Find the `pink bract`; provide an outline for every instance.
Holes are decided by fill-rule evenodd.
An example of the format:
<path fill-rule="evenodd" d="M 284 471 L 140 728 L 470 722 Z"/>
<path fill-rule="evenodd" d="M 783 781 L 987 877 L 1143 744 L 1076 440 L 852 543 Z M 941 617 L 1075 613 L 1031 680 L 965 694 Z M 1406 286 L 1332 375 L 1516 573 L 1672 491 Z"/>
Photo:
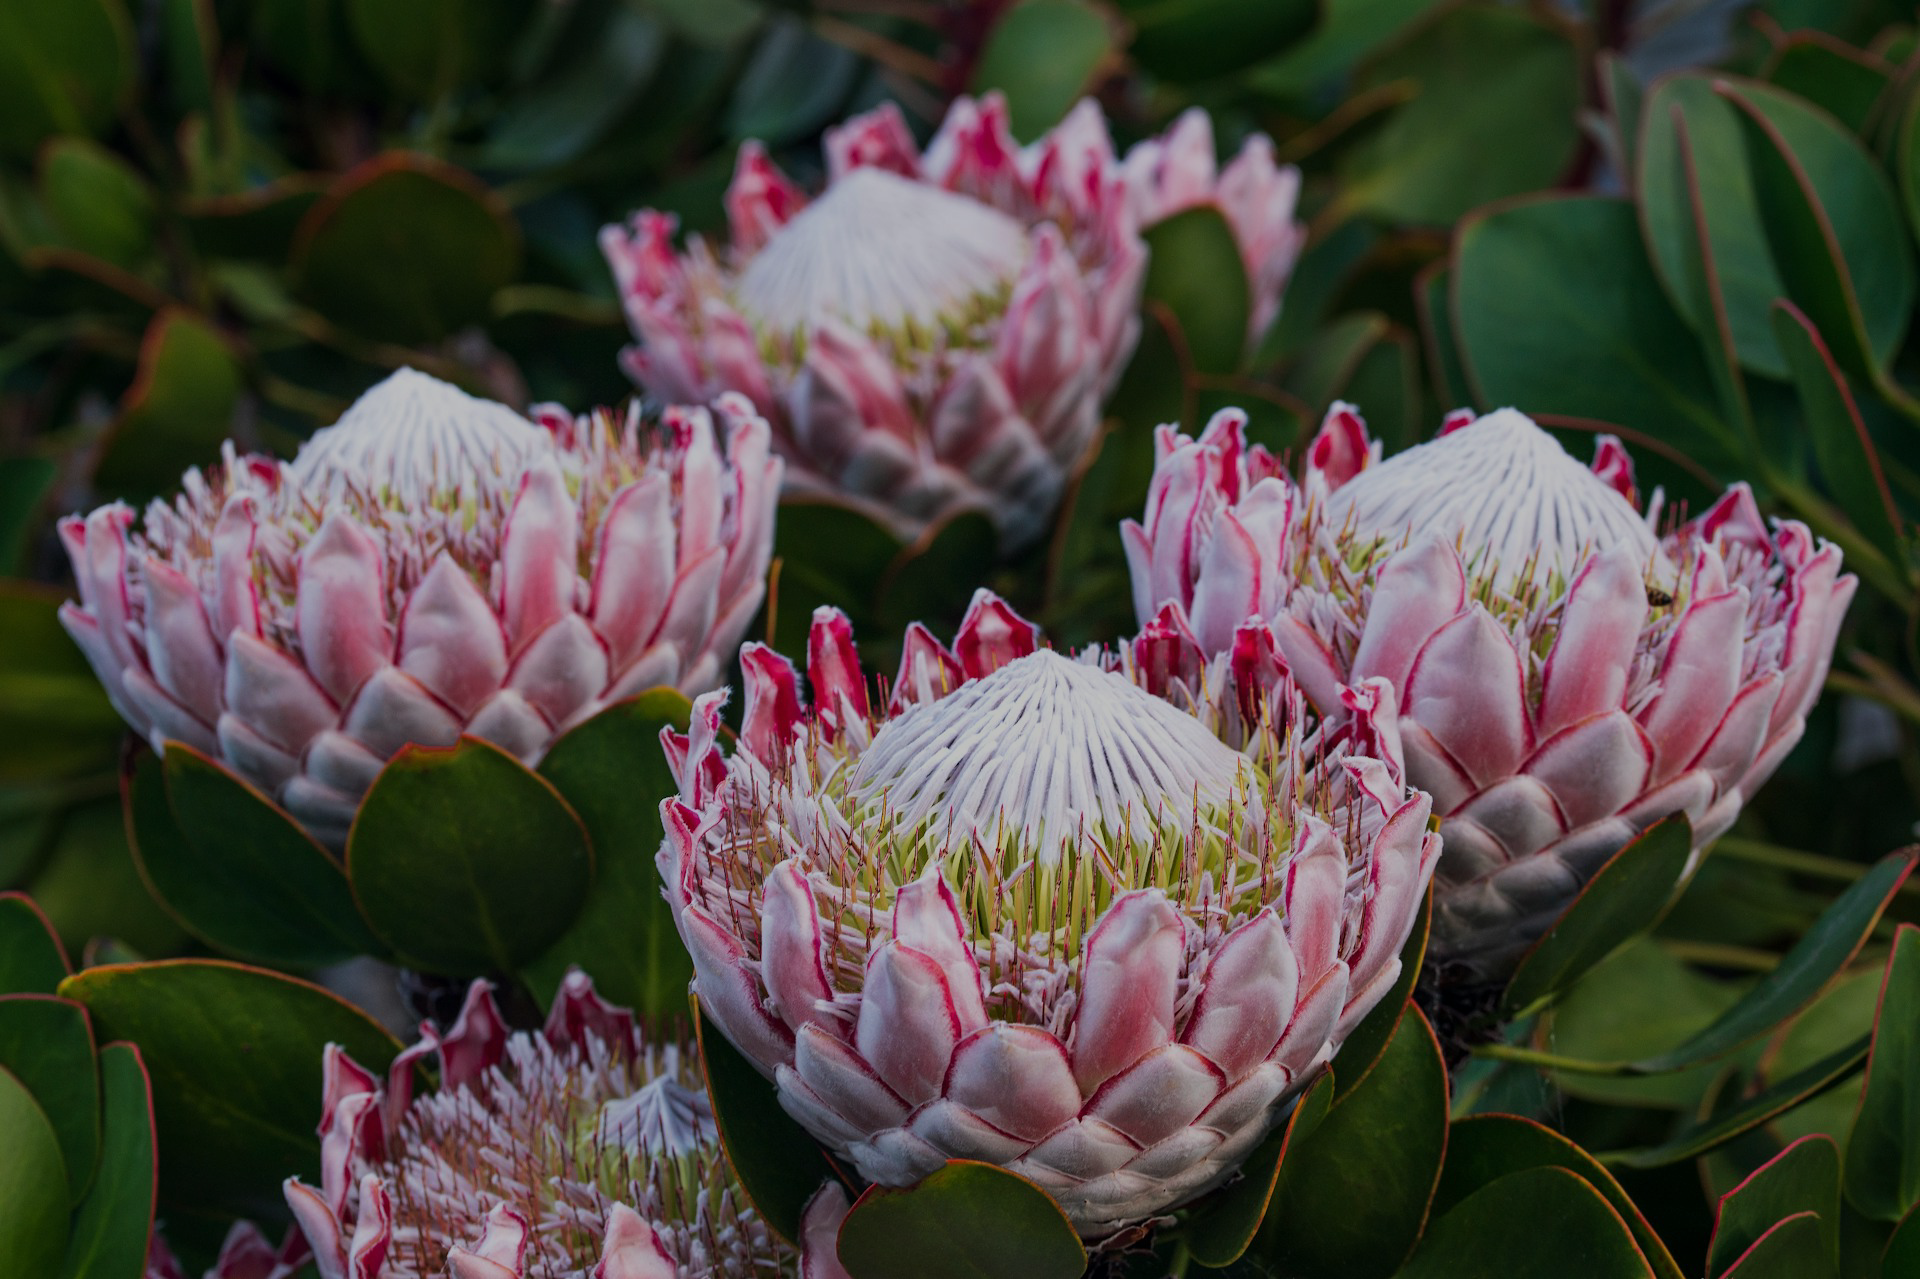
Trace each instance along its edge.
<path fill-rule="evenodd" d="M 1040 647 L 1036 628 L 981 591 L 950 648 L 916 625 L 891 690 L 869 692 L 844 616 L 817 611 L 806 674 L 756 644 L 742 653 L 748 695 L 736 751 L 719 749 L 721 693 L 699 699 L 689 734 L 664 736 L 682 795 L 662 806 L 668 834 L 658 859 L 706 1012 L 775 1083 L 786 1110 L 875 1183 L 910 1185 L 953 1158 L 1007 1166 L 1048 1190 L 1084 1237 L 1102 1238 L 1193 1198 L 1226 1179 L 1389 988 L 1440 846 L 1427 829 L 1428 798 L 1402 784 L 1390 689 L 1355 690 L 1353 715 L 1336 730 L 1312 724 L 1297 696 L 1264 693 L 1255 704 L 1177 706 L 1142 689 L 1156 677 L 1127 652 L 1069 658 Z"/>
<path fill-rule="evenodd" d="M 406 745 L 449 746 L 463 733 L 485 738 L 532 764 L 557 735 L 615 700 L 661 684 L 696 693 L 712 687 L 763 596 L 781 464 L 769 454 L 768 426 L 737 396 L 719 403 L 720 427 L 706 409 L 668 409 L 656 430 L 635 419 L 544 411 L 539 424 L 417 373 L 402 370 L 368 392 L 337 424 L 316 434 L 290 464 L 227 450 L 222 467 L 187 473 L 177 499 L 152 503 L 142 520 L 121 503 L 61 523 L 81 598 L 60 613 L 125 719 L 157 748 L 174 739 L 214 757 L 281 803 L 323 843 L 341 846 L 359 800 L 389 758 Z"/>

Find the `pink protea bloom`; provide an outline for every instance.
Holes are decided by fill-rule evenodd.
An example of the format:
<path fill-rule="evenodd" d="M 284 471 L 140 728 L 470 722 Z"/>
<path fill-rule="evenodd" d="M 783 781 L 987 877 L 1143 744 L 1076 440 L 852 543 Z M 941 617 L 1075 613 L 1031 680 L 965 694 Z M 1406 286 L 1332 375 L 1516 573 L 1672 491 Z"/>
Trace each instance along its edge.
<path fill-rule="evenodd" d="M 691 1045 L 643 1038 L 630 1012 L 599 1000 L 585 974 L 570 972 L 541 1033 L 508 1031 L 484 981 L 474 982 L 458 1020 L 443 1037 L 424 1024 L 420 1041 L 395 1059 L 384 1083 L 333 1045 L 326 1049 L 320 1187 L 289 1177 L 284 1191 L 321 1279 L 739 1279 L 768 1275 L 846 1279 L 833 1247 L 848 1201 L 836 1182 L 822 1187 L 807 1205 L 799 1254 L 771 1232 L 731 1177 Z M 438 1059 L 441 1087 L 432 1094 L 413 1096 L 415 1062 L 430 1056 Z"/>
<path fill-rule="evenodd" d="M 1217 166 L 1211 119 L 1203 109 L 1190 107 L 1163 135 L 1135 144 L 1122 162 L 1131 207 L 1143 230 L 1189 208 L 1217 207 L 1234 234 L 1250 290 L 1249 345 L 1257 342 L 1280 313 L 1283 292 L 1306 240 L 1306 227 L 1294 219 L 1301 179 L 1297 167 L 1276 165 L 1272 140 L 1263 134 L 1249 135 L 1236 156 L 1223 169 Z"/>
<path fill-rule="evenodd" d="M 544 415 L 542 425 L 408 369 L 372 388 L 334 425 L 317 433 L 290 464 L 227 451 L 221 468 L 187 473 L 179 497 L 150 505 L 142 522 L 121 503 L 61 522 L 82 600 L 60 614 L 125 719 L 155 746 L 174 738 L 217 758 L 280 802 L 325 843 L 341 845 L 359 800 L 389 758 L 408 743 L 445 747 L 464 733 L 490 739 L 531 764 L 558 734 L 616 699 L 662 684 L 697 693 L 713 686 L 763 596 L 780 472 L 764 422 L 738 397 L 723 398 L 724 445 L 706 409 L 668 409 L 657 431 L 631 417 Z"/>
<path fill-rule="evenodd" d="M 1397 689 L 1408 780 L 1432 793 L 1445 842 L 1429 953 L 1442 980 L 1499 982 L 1607 859 L 1658 818 L 1684 811 L 1700 849 L 1719 836 L 1797 741 L 1824 680 L 1855 579 L 1841 573 L 1841 552 L 1794 521 L 1763 522 L 1745 485 L 1735 485 L 1706 513 L 1663 534 L 1635 506 L 1631 462 L 1617 440 L 1602 437 L 1593 468 L 1581 465 L 1529 419 L 1513 410 L 1451 418 L 1441 437 L 1383 462 L 1350 407 L 1338 405 L 1307 452 L 1304 489 L 1295 489 L 1262 454 L 1245 449 L 1240 415 L 1220 414 L 1198 441 L 1168 433 L 1145 522 L 1124 528 L 1141 621 L 1158 635 L 1174 624 L 1194 636 L 1197 663 L 1224 653 L 1233 628 L 1251 619 L 1267 629 L 1284 668 L 1319 708 L 1338 715 L 1343 687 L 1381 679 Z M 1290 492 L 1294 509 L 1274 515 Z"/>
<path fill-rule="evenodd" d="M 301 1272 L 311 1259 L 306 1239 L 297 1227 L 290 1227 L 281 1245 L 275 1248 L 252 1222 L 242 1220 L 232 1224 L 212 1268 L 204 1272 L 203 1279 L 290 1279 Z M 186 1273 L 169 1248 L 157 1226 L 151 1238 L 144 1279 L 187 1279 Z"/>
<path fill-rule="evenodd" d="M 1353 719 L 1336 732 L 1313 725 L 1295 696 L 1269 696 L 1245 753 L 1221 742 L 1211 705 L 1187 710 L 1142 690 L 1128 654 L 1072 659 L 1040 647 L 1034 627 L 981 591 L 951 648 L 913 627 L 890 698 L 869 696 L 844 616 L 820 609 L 808 655 L 809 710 L 793 666 L 757 644 L 743 653 L 748 696 L 737 750 L 726 757 L 717 744 L 722 693 L 700 698 L 688 736 L 664 735 L 683 793 L 662 806 L 669 834 L 658 857 L 705 1011 L 776 1084 L 783 1106 L 812 1133 L 880 1185 L 911 1185 L 953 1158 L 1001 1164 L 1046 1188 L 1083 1236 L 1099 1239 L 1186 1201 L 1225 1180 L 1388 989 L 1438 851 L 1426 797 L 1401 783 L 1390 691 L 1363 689 Z"/>
<path fill-rule="evenodd" d="M 958 100 L 923 155 L 891 103 L 827 133 L 828 186 L 809 201 L 754 142 L 743 146 L 727 201 L 732 243 L 716 249 L 697 237 L 676 253 L 673 218 L 647 209 L 600 235 L 639 345 L 625 356 L 629 373 L 652 395 L 665 401 L 705 401 L 726 390 L 745 394 L 772 424 L 791 492 L 854 504 L 907 538 L 961 510 L 984 511 L 1013 546 L 1037 536 L 1098 435 L 1099 406 L 1134 346 L 1144 253 L 1114 167 L 1085 150 L 1092 140 L 1065 129 L 1021 151 L 1008 131 L 1005 104 L 991 96 Z"/>

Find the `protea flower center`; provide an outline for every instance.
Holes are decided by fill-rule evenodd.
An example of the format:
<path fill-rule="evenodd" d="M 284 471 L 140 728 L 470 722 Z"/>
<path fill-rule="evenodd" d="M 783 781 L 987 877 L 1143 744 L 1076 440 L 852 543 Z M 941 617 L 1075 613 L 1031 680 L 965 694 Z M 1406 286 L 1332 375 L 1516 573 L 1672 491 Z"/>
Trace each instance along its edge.
<path fill-rule="evenodd" d="M 1336 526 L 1350 520 L 1356 534 L 1395 543 L 1427 535 L 1457 541 L 1465 557 L 1480 571 L 1539 584 L 1566 574 L 1587 555 L 1621 546 L 1671 580 L 1672 572 L 1654 531 L 1621 492 L 1567 453 L 1552 436 L 1516 410 L 1503 409 L 1363 470 L 1332 493 L 1327 510 Z"/>
<path fill-rule="evenodd" d="M 773 234 L 741 274 L 734 289 L 741 308 L 764 332 L 787 336 L 831 317 L 862 331 L 901 333 L 961 328 L 1000 313 L 1029 252 L 1027 232 L 1015 219 L 981 202 L 877 168 L 865 167 L 848 174 Z"/>

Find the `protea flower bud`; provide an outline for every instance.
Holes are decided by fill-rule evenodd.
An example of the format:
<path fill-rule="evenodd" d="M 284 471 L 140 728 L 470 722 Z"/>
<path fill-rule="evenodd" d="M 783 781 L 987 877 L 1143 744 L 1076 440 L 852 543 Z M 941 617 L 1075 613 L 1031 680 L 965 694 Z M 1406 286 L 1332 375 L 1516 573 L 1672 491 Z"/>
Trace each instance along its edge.
<path fill-rule="evenodd" d="M 848 1202 L 836 1183 L 822 1188 L 807 1205 L 801 1256 L 772 1233 L 731 1178 L 694 1053 L 686 1043 L 649 1041 L 636 1032 L 632 1013 L 601 1001 L 577 969 L 567 979 L 542 1032 L 508 1032 L 484 980 L 473 984 L 459 1018 L 443 1038 L 425 1024 L 421 1041 L 395 1059 L 384 1084 L 332 1044 L 326 1052 L 320 1187 L 289 1178 L 284 1191 L 322 1279 L 540 1279 L 561 1275 L 613 1279 L 741 1279 L 775 1273 L 807 1279 L 845 1279 L 832 1246 Z M 415 1062 L 437 1056 L 442 1083 L 433 1095 L 412 1096 Z"/>
<path fill-rule="evenodd" d="M 1190 107 L 1162 136 L 1137 143 L 1127 154 L 1123 164 L 1131 206 L 1142 230 L 1191 207 L 1217 207 L 1234 234 L 1250 289 L 1249 344 L 1257 342 L 1280 312 L 1283 292 L 1306 240 L 1306 227 L 1294 219 L 1301 181 L 1297 167 L 1276 165 L 1272 140 L 1261 133 L 1249 136 L 1234 159 L 1223 169 L 1217 168 L 1211 119 L 1203 109 Z"/>
<path fill-rule="evenodd" d="M 155 743 L 174 738 L 214 756 L 277 799 L 324 842 L 341 844 L 359 799 L 388 759 L 404 745 L 450 746 L 463 732 L 489 739 L 531 763 L 565 729 L 619 698 L 665 683 L 693 693 L 712 687 L 763 596 L 781 463 L 769 457 L 768 428 L 738 396 L 721 401 L 724 446 L 706 409 L 668 409 L 657 432 L 631 417 L 546 415 L 542 426 L 409 369 L 377 385 L 287 464 L 227 451 L 221 468 L 189 472 L 173 504 L 154 502 L 137 529 L 133 511 L 117 503 L 61 523 L 82 599 L 61 614 L 128 723 Z"/>
<path fill-rule="evenodd" d="M 853 503 L 908 538 L 957 511 L 976 509 L 992 517 L 1009 545 L 1036 537 L 1097 436 L 1099 404 L 1134 346 L 1144 254 L 1115 171 L 1073 153 L 1078 136 L 1047 137 L 1022 154 L 1009 133 L 1003 101 L 959 99 L 924 155 L 890 103 L 828 132 L 829 183 L 810 203 L 753 142 L 743 146 L 727 201 L 732 244 L 717 251 L 698 239 L 676 255 L 673 219 L 648 209 L 600 238 L 640 345 L 626 356 L 627 369 L 650 394 L 667 401 L 703 401 L 729 389 L 746 395 L 773 425 L 791 491 Z"/>
<path fill-rule="evenodd" d="M 1429 800 L 1400 782 L 1390 692 L 1336 733 L 1312 725 L 1295 696 L 1270 697 L 1250 752 L 1226 747 L 1198 714 L 1149 694 L 1097 653 L 1078 661 L 1038 647 L 1034 628 L 982 591 L 950 650 L 916 627 L 886 709 L 857 679 L 843 617 L 818 612 L 808 671 L 814 708 L 803 710 L 797 671 L 766 649 L 748 646 L 747 703 L 737 751 L 725 758 L 716 744 L 722 693 L 699 699 L 689 736 L 666 738 L 683 794 L 662 806 L 669 833 L 658 859 L 706 1011 L 775 1082 L 784 1107 L 878 1184 L 911 1185 L 952 1158 L 1004 1165 L 1048 1190 L 1083 1236 L 1096 1239 L 1186 1201 L 1225 1179 L 1391 985 L 1439 845 L 1428 829 Z"/>
<path fill-rule="evenodd" d="M 1342 687 L 1382 679 L 1398 690 L 1408 781 L 1432 792 L 1447 850 L 1437 877 L 1432 959 L 1444 980 L 1500 981 L 1606 860 L 1658 818 L 1684 811 L 1700 849 L 1723 833 L 1797 740 L 1823 682 L 1855 578 L 1840 573 L 1841 553 L 1793 520 L 1763 522 L 1745 485 L 1735 485 L 1705 514 L 1662 535 L 1636 510 L 1630 460 L 1615 439 L 1603 438 L 1593 468 L 1583 467 L 1529 419 L 1511 410 L 1451 422 L 1440 438 L 1381 463 L 1357 415 L 1339 405 L 1307 452 L 1307 477 L 1293 517 L 1249 536 L 1247 506 L 1218 476 L 1240 473 L 1238 418 L 1223 414 L 1198 442 L 1177 437 L 1163 455 L 1155 489 L 1177 494 L 1126 533 L 1142 624 L 1191 623 L 1204 659 L 1222 652 L 1217 618 L 1252 617 L 1268 626 L 1284 666 L 1317 706 L 1338 715 Z"/>

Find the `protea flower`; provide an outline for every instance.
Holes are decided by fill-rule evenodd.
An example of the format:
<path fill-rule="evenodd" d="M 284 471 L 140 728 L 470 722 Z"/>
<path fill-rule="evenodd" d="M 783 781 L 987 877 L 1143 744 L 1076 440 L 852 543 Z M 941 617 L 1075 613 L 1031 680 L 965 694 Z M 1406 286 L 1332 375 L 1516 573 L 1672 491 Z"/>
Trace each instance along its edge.
<path fill-rule="evenodd" d="M 203 1279 L 290 1279 L 301 1272 L 311 1258 L 305 1237 L 296 1227 L 290 1228 L 279 1248 L 272 1245 L 253 1222 L 242 1220 L 233 1224 L 224 1240 L 213 1267 L 204 1272 Z M 152 1235 L 144 1279 L 187 1279 L 186 1273 L 157 1228 Z"/>
<path fill-rule="evenodd" d="M 636 1031 L 632 1013 L 601 1001 L 577 969 L 567 977 L 542 1033 L 508 1032 L 484 980 L 473 983 L 459 1018 L 443 1038 L 424 1024 L 420 1041 L 395 1059 L 384 1084 L 332 1044 L 326 1050 L 320 1188 L 289 1178 L 284 1191 L 322 1279 L 561 1279 L 739 1279 L 780 1273 L 807 1279 L 844 1279 L 833 1245 L 848 1203 L 837 1183 L 822 1187 L 807 1205 L 799 1256 L 768 1229 L 731 1178 L 694 1053 L 686 1043 L 647 1041 Z M 415 1062 L 430 1055 L 438 1058 L 441 1086 L 432 1095 L 412 1096 Z"/>
<path fill-rule="evenodd" d="M 844 616 L 816 612 L 807 668 L 813 706 L 804 710 L 795 668 L 763 646 L 743 650 L 748 697 L 737 751 L 727 758 L 716 744 L 723 693 L 699 698 L 689 736 L 665 735 L 683 794 L 663 805 L 668 832 L 659 860 L 704 1007 L 730 1039 L 771 1077 L 788 1112 L 876 1184 L 911 1185 L 952 1158 L 1001 1164 L 1047 1189 L 1084 1237 L 1098 1239 L 1192 1198 L 1226 1178 L 1389 987 L 1438 849 L 1425 796 L 1401 784 L 1390 690 L 1362 689 L 1342 731 L 1313 727 L 1295 697 L 1270 696 L 1248 753 L 1222 744 L 1207 706 L 1184 709 L 1145 691 L 1098 652 L 1078 661 L 1038 647 L 1034 628 L 982 591 L 950 650 L 915 626 L 888 703 L 870 698 Z"/>
<path fill-rule="evenodd" d="M 1521 413 L 1452 416 L 1442 437 L 1383 462 L 1356 412 L 1337 405 L 1309 450 L 1303 493 L 1262 452 L 1244 448 L 1240 415 L 1220 414 L 1197 442 L 1166 429 L 1145 523 L 1124 528 L 1140 617 L 1157 635 L 1170 629 L 1191 637 L 1197 661 L 1226 650 L 1229 619 L 1264 621 L 1291 675 L 1322 710 L 1338 715 L 1343 686 L 1385 679 L 1398 691 L 1408 782 L 1431 791 L 1445 841 L 1430 952 L 1441 980 L 1498 982 L 1612 854 L 1660 817 L 1686 812 L 1700 849 L 1722 834 L 1796 741 L 1822 684 L 1856 579 L 1840 573 L 1841 553 L 1793 520 L 1763 521 L 1746 486 L 1735 485 L 1703 515 L 1662 534 L 1636 509 L 1630 460 L 1617 441 L 1603 436 L 1593 468 L 1582 466 Z"/>
<path fill-rule="evenodd" d="M 223 467 L 189 472 L 175 501 L 152 503 L 138 529 L 132 509 L 117 503 L 61 523 L 82 599 L 61 614 L 126 720 L 154 744 L 173 738 L 214 756 L 274 797 L 326 843 L 341 844 L 359 799 L 388 759 L 406 744 L 451 745 L 462 732 L 484 737 L 531 763 L 565 729 L 616 699 L 664 683 L 694 693 L 712 687 L 763 596 L 781 463 L 769 457 L 767 427 L 738 396 L 723 399 L 724 447 L 706 409 L 668 409 L 658 431 L 604 413 L 576 421 L 552 411 L 538 424 L 416 372 L 400 371 L 368 392 L 334 425 L 317 433 L 288 465 L 227 450 Z"/>
<path fill-rule="evenodd" d="M 961 510 L 983 510 L 1015 546 L 1036 536 L 1097 437 L 1098 408 L 1135 344 L 1144 254 L 1117 171 L 1083 151 L 1090 139 L 1066 128 L 1021 152 L 1009 131 L 1002 99 L 958 100 L 923 155 L 891 103 L 827 132 L 828 184 L 811 202 L 751 141 L 742 148 L 727 198 L 732 243 L 717 249 L 696 238 L 682 254 L 673 249 L 674 219 L 649 209 L 601 235 L 639 346 L 625 357 L 631 376 L 659 400 L 697 402 L 730 390 L 745 394 L 772 424 L 792 492 L 852 503 L 907 538 Z"/>
<path fill-rule="evenodd" d="M 1203 109 L 1190 107 L 1163 135 L 1140 142 L 1129 150 L 1122 165 L 1133 212 L 1143 230 L 1192 207 L 1217 207 L 1234 234 L 1250 290 L 1249 343 L 1257 342 L 1280 312 L 1283 291 L 1306 240 L 1306 228 L 1294 218 L 1300 187 L 1299 169 L 1275 164 L 1273 141 L 1263 134 L 1250 135 L 1224 170 L 1217 167 L 1211 119 Z"/>

